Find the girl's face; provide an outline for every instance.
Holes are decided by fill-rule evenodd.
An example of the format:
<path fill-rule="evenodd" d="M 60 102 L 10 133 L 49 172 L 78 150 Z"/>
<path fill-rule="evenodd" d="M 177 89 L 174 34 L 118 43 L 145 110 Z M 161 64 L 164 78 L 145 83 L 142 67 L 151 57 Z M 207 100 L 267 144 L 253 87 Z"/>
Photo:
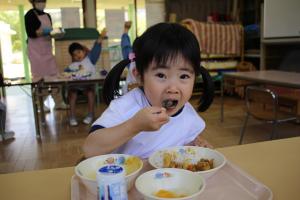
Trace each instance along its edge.
<path fill-rule="evenodd" d="M 84 50 L 78 49 L 77 49 L 73 51 L 72 55 L 73 61 L 77 61 L 75 62 L 81 61 L 85 58 L 86 54 Z"/>
<path fill-rule="evenodd" d="M 167 108 L 167 113 L 169 116 L 173 115 L 181 109 L 185 103 L 189 100 L 192 94 L 195 78 L 195 73 L 193 67 L 180 56 L 177 56 L 177 58 L 168 62 L 166 66 L 158 66 L 154 61 L 144 73 L 143 78 L 143 83 L 142 83 L 146 97 L 152 106 L 165 107 Z"/>

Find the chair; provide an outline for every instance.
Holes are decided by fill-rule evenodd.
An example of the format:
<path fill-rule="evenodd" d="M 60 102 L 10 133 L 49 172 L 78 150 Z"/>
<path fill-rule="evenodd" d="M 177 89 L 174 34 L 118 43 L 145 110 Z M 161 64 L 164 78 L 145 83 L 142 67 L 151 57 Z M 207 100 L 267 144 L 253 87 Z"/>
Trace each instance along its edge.
<path fill-rule="evenodd" d="M 281 111 L 278 105 L 278 95 L 269 89 L 261 87 L 255 86 L 248 86 L 246 89 L 246 115 L 244 123 L 242 128 L 240 137 L 239 144 L 242 144 L 243 139 L 249 116 L 251 116 L 259 120 L 262 120 L 268 123 L 272 123 L 272 130 L 270 138 L 271 140 L 274 137 L 277 124 L 280 123 L 293 120 L 296 120 L 296 116 L 286 112 Z"/>

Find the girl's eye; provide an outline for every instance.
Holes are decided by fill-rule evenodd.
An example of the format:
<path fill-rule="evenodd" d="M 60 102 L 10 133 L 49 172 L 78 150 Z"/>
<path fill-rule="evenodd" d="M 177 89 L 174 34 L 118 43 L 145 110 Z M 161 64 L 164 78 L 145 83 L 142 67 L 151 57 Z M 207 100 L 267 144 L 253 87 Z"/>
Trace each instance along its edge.
<path fill-rule="evenodd" d="M 166 76 L 162 73 L 158 73 L 154 76 L 157 76 L 159 78 L 165 78 Z"/>
<path fill-rule="evenodd" d="M 184 75 L 180 75 L 180 79 L 187 79 L 191 77 L 187 74 L 182 74 Z"/>

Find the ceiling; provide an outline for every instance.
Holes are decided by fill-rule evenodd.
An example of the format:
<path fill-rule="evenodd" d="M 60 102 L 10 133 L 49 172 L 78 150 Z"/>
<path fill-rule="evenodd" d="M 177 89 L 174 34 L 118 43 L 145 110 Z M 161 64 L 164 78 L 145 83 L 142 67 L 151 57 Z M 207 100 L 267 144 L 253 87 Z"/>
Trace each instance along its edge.
<path fill-rule="evenodd" d="M 105 9 L 109 8 L 110 9 L 114 9 L 127 8 L 129 4 L 133 4 L 135 0 L 96 0 L 97 2 L 97 8 L 101 8 Z M 18 5 L 24 5 L 24 9 L 27 10 L 31 8 L 32 7 L 29 1 L 27 0 L 1 0 L 1 3 L 0 10 L 14 10 L 18 9 Z M 46 8 L 51 9 L 51 8 L 72 7 L 81 7 L 81 0 L 47 0 L 47 3 Z M 137 0 L 137 6 L 144 6 L 140 4 L 144 4 L 144 0 Z"/>

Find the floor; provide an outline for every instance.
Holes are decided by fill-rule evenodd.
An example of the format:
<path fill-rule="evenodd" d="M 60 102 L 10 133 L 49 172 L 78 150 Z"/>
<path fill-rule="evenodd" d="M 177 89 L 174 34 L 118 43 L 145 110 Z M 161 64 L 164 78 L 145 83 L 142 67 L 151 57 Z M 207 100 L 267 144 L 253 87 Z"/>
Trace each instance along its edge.
<path fill-rule="evenodd" d="M 67 120 L 67 112 L 64 110 L 56 111 L 52 110 L 50 113 L 46 114 L 46 124 L 41 126 L 41 138 L 36 138 L 34 126 L 34 121 L 30 94 L 28 92 L 30 88 L 22 87 L 11 87 L 7 89 L 7 96 L 6 100 L 7 106 L 7 116 L 6 129 L 15 131 L 15 139 L 0 142 L 0 173 L 8 173 L 22 171 L 43 169 L 63 167 L 74 166 L 82 156 L 81 146 L 89 131 L 89 126 L 82 123 L 77 127 L 69 127 Z M 210 143 L 215 147 L 222 147 L 235 145 L 239 142 L 240 131 L 244 117 L 244 101 L 236 97 L 225 97 L 225 119 L 223 123 L 220 122 L 220 98 L 217 96 L 209 110 L 204 113 L 200 113 L 206 122 L 207 126 L 203 134 Z M 268 140 L 270 135 L 271 126 L 264 124 L 255 120 L 250 120 L 243 143 L 250 143 Z M 277 138 L 300 136 L 300 124 L 292 123 L 287 123 L 279 125 Z M 78 119 L 83 119 L 86 111 L 86 104 L 79 104 L 77 109 Z M 101 103 L 97 108 L 96 115 L 99 116 L 106 107 Z M 190 101 L 194 106 L 197 102 L 197 96 Z"/>

